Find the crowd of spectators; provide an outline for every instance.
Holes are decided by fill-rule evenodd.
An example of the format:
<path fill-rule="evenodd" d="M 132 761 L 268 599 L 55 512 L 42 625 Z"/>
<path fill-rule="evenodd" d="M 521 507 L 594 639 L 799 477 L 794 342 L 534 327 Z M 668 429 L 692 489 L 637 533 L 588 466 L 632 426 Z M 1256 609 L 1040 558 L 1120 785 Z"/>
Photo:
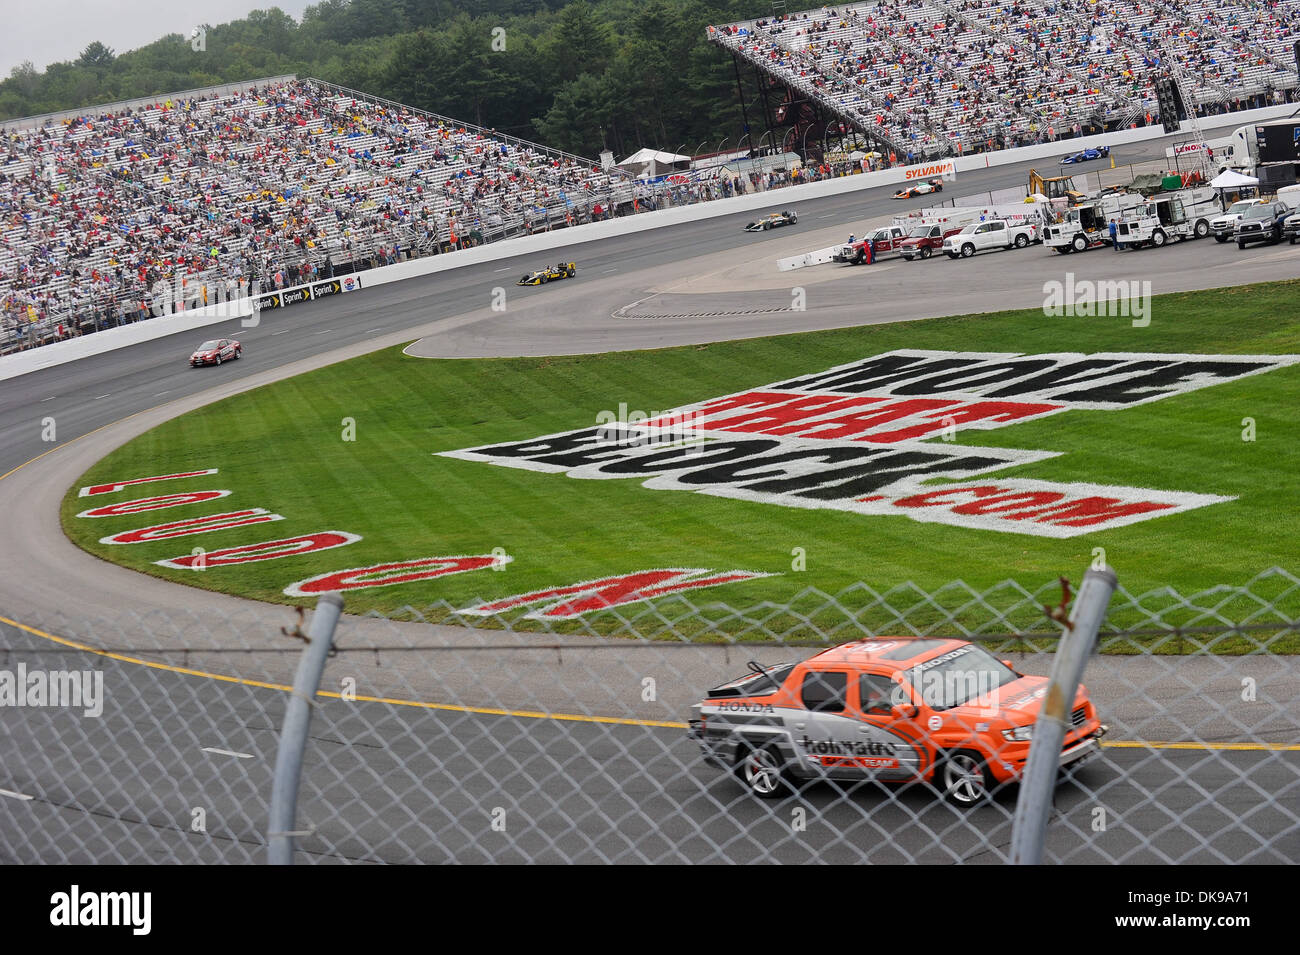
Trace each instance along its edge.
<path fill-rule="evenodd" d="M 926 156 L 947 155 L 1034 143 L 1110 128 L 1159 121 L 1154 82 L 1169 75 L 1180 80 L 1188 105 L 1204 115 L 1292 99 L 1297 80 L 1291 44 L 1300 26 L 1300 0 L 878 0 L 708 28 L 710 39 L 818 99 L 833 113 L 852 116 L 892 150 Z"/>
<path fill-rule="evenodd" d="M 92 113 L 31 128 L 9 125 L 0 144 L 0 347 L 27 344 L 135 320 L 157 312 L 161 296 L 200 303 L 258 288 L 282 287 L 417 255 L 450 251 L 507 235 L 618 213 L 637 198 L 629 180 L 578 158 L 391 104 L 368 101 L 313 81 L 294 81 L 232 93 L 171 100 L 114 113 Z"/>

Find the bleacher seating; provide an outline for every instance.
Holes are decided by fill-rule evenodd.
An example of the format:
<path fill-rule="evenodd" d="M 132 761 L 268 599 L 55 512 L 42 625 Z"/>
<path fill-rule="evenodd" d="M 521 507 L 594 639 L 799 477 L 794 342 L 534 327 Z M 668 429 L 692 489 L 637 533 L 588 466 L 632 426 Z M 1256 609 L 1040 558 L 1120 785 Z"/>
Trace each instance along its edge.
<path fill-rule="evenodd" d="M 6 129 L 0 159 L 0 348 L 70 333 L 89 321 L 100 327 L 149 312 L 160 283 L 174 296 L 204 286 L 213 297 L 260 283 L 262 288 L 450 247 L 577 221 L 634 197 L 630 182 L 586 160 L 313 81 L 295 81 L 234 93 L 159 103 L 114 114 L 88 113 L 33 128 Z"/>
<path fill-rule="evenodd" d="M 1248 104 L 1263 105 L 1294 94 L 1297 80 L 1292 44 L 1300 26 L 1300 0 L 872 0 L 708 28 L 710 40 L 763 69 L 787 86 L 812 95 L 829 114 L 845 116 L 895 152 L 926 156 L 1020 145 L 1159 117 L 1153 81 L 1169 75 L 1180 80 L 1186 101 L 1201 114 L 1223 112 Z"/>

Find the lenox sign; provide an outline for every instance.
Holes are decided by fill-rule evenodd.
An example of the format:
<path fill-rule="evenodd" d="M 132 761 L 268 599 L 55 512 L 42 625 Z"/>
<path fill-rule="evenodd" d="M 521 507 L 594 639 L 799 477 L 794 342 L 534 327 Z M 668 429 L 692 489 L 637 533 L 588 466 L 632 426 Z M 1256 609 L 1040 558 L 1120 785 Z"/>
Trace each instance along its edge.
<path fill-rule="evenodd" d="M 954 181 L 956 177 L 955 163 L 951 159 L 941 162 L 903 168 L 904 181 L 940 177 L 948 181 Z"/>
<path fill-rule="evenodd" d="M 441 453 L 445 456 L 586 479 L 638 478 L 653 490 L 680 490 L 791 507 L 841 510 L 871 516 L 899 515 L 918 521 L 1066 539 L 1231 500 L 1213 493 L 990 476 L 1015 467 L 1059 456 L 1059 451 L 952 444 L 957 431 L 990 430 L 1066 412 L 1120 410 L 1298 363 L 1300 356 L 1268 356 L 1101 353 L 1018 354 L 898 350 L 814 374 L 673 409 L 645 422 L 611 424 L 514 442 Z"/>

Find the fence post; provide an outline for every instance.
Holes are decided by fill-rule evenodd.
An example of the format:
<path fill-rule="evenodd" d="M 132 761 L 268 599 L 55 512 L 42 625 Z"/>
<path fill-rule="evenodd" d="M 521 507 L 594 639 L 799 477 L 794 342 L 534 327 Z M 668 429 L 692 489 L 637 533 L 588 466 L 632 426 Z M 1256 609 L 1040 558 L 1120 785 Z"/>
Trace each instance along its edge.
<path fill-rule="evenodd" d="M 1095 646 L 1098 632 L 1117 584 L 1117 576 L 1108 565 L 1100 570 L 1090 569 L 1085 574 L 1074 603 L 1068 625 L 1059 643 L 1042 708 L 1034 724 L 1029 756 L 1017 801 L 1012 830 L 1011 862 L 1018 865 L 1041 864 L 1047 818 L 1052 805 L 1063 740 L 1069 728 L 1070 713 L 1088 656 Z"/>
<path fill-rule="evenodd" d="M 308 643 L 301 655 L 282 728 L 272 788 L 268 842 L 268 863 L 274 865 L 292 865 L 294 842 L 294 830 L 299 780 L 311 715 L 311 711 L 344 602 L 338 593 L 326 593 L 319 599 L 308 632 Z"/>

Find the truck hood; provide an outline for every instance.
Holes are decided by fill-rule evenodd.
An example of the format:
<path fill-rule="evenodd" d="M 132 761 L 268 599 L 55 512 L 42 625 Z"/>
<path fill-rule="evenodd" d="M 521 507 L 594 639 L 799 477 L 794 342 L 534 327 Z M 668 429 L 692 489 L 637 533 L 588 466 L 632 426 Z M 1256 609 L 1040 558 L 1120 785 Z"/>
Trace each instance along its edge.
<path fill-rule="evenodd" d="M 992 718 L 1005 721 L 1016 726 L 1033 723 L 1041 710 L 1050 678 L 1039 676 L 1023 676 L 990 693 L 943 712 L 947 715 L 959 716 L 974 723 Z M 1086 688 L 1081 684 L 1077 690 L 1071 709 L 1081 707 L 1087 699 Z"/>

